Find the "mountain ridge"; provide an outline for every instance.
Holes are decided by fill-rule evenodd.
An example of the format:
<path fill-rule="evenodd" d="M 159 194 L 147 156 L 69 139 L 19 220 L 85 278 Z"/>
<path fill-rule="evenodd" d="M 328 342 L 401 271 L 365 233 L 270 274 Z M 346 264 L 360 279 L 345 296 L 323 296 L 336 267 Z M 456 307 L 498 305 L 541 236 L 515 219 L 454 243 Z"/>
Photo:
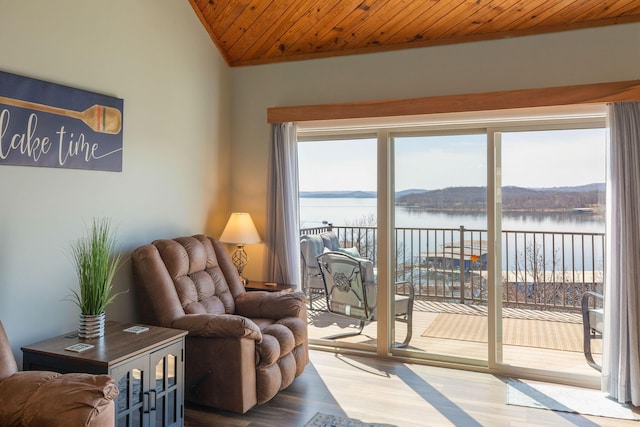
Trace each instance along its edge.
<path fill-rule="evenodd" d="M 340 191 L 299 191 L 299 197 L 308 198 L 374 198 L 378 195 L 376 191 L 356 190 L 344 190 Z M 555 191 L 559 192 L 576 191 L 580 192 L 585 191 L 596 191 L 605 192 L 605 183 L 593 183 L 577 186 L 545 187 L 530 187 L 508 186 L 502 188 L 517 188 L 535 191 Z M 448 187 L 443 189 L 430 190 L 422 189 L 409 189 L 396 192 L 396 198 L 412 194 L 426 193 L 432 191 L 440 191 L 458 188 L 470 188 L 468 187 Z M 487 188 L 485 187 L 477 187 L 480 188 Z"/>
<path fill-rule="evenodd" d="M 558 211 L 577 210 L 582 212 L 599 211 L 604 205 L 604 199 L 605 183 L 593 183 L 579 186 L 548 187 L 542 188 L 530 188 L 514 186 L 506 186 L 501 189 L 503 211 Z M 396 205 L 411 208 L 454 211 L 462 210 L 469 211 L 486 211 L 486 187 L 449 187 L 444 189 L 430 190 L 412 189 L 396 192 Z M 376 191 L 308 191 L 300 193 L 300 197 L 327 198 L 376 198 Z"/>

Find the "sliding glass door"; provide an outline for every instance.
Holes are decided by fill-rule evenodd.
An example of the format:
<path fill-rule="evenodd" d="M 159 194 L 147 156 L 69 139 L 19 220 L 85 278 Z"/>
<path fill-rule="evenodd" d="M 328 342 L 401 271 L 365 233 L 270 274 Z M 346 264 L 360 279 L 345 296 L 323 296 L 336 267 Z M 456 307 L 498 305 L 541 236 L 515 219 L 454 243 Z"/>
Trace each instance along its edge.
<path fill-rule="evenodd" d="M 605 131 L 602 127 L 581 129 L 574 127 L 557 129 L 508 129 L 501 132 L 502 257 L 502 294 L 500 311 L 502 324 L 502 363 L 510 366 L 550 370 L 567 374 L 599 376 L 598 372 L 586 364 L 583 352 L 583 328 L 581 310 L 582 297 L 587 290 L 603 293 L 605 228 L 605 172 L 606 160 Z M 593 356 L 601 360 L 602 350 L 600 339 L 593 342 Z"/>
<path fill-rule="evenodd" d="M 603 112 L 586 117 L 562 114 L 557 116 L 478 119 L 465 121 L 392 127 L 362 130 L 309 130 L 300 137 L 301 233 L 319 232 L 331 228 L 339 237 L 341 247 L 371 261 L 376 285 L 376 312 L 359 335 L 335 338 L 338 333 L 351 331 L 357 322 L 328 311 L 326 296 L 313 295 L 309 312 L 310 337 L 323 345 L 354 347 L 389 355 L 448 362 L 484 367 L 496 373 L 539 375 L 550 378 L 592 382 L 600 374 L 588 365 L 584 356 L 581 299 L 586 290 L 602 292 L 604 276 L 604 242 L 605 133 Z M 597 362 L 601 357 L 600 342 L 595 341 L 591 350 Z"/>
<path fill-rule="evenodd" d="M 362 281 L 375 282 L 377 251 L 377 171 L 376 138 L 366 134 L 345 136 L 333 139 L 329 137 L 313 138 L 299 142 L 299 168 L 301 233 L 307 240 L 320 242 L 317 251 L 312 254 L 306 251 L 309 246 L 304 243 L 302 265 L 303 284 L 309 300 L 308 311 L 309 336 L 312 341 L 331 346 L 337 345 L 375 351 L 377 343 L 377 325 L 374 312 L 377 290 L 375 286 L 366 287 L 367 295 L 357 288 Z M 318 270 L 318 255 L 331 250 L 340 252 L 360 261 L 371 277 L 363 278 L 363 273 L 343 264 L 324 265 L 325 270 Z M 332 241 L 327 240 L 327 234 L 336 238 Z M 329 288 L 329 293 L 325 289 L 325 281 Z"/>
<path fill-rule="evenodd" d="M 453 132 L 398 134 L 392 136 L 394 151 L 395 216 L 395 240 L 394 263 L 396 283 L 411 283 L 414 292 L 413 335 L 409 349 L 418 352 L 458 359 L 487 360 L 487 305 L 488 291 L 486 271 L 487 265 L 487 190 L 486 132 L 473 130 Z M 395 341 L 402 341 L 406 328 L 396 320 Z M 405 286 L 399 286 L 396 292 L 406 294 Z"/>

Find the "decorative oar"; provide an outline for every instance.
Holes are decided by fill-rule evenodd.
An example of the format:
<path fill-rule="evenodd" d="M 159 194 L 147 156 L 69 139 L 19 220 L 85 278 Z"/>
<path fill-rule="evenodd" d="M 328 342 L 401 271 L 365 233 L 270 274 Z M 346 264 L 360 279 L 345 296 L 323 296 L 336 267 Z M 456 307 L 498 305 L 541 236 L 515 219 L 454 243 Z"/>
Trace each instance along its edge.
<path fill-rule="evenodd" d="M 121 112 L 115 108 L 96 104 L 83 111 L 75 111 L 26 101 L 0 96 L 0 104 L 2 104 L 65 116 L 81 120 L 95 132 L 114 134 L 118 134 L 121 129 L 122 121 Z"/>

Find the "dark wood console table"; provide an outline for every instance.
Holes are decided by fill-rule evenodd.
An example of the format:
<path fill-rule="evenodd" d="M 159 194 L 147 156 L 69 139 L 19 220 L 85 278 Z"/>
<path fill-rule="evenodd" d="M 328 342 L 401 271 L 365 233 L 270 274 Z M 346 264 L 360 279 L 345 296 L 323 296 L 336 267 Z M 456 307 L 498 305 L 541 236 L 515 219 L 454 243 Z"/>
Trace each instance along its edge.
<path fill-rule="evenodd" d="M 55 337 L 23 347 L 23 370 L 46 370 L 64 373 L 73 372 L 83 372 L 95 374 L 108 374 L 114 377 L 120 393 L 115 402 L 116 418 L 116 425 L 136 426 L 141 425 L 178 427 L 184 425 L 184 341 L 187 331 L 126 323 L 106 322 L 104 338 L 81 340 L 73 332 Z M 90 344 L 94 347 L 78 352 L 65 349 L 75 344 Z M 149 330 L 139 333 L 130 333 L 123 330 L 133 326 L 146 326 Z"/>

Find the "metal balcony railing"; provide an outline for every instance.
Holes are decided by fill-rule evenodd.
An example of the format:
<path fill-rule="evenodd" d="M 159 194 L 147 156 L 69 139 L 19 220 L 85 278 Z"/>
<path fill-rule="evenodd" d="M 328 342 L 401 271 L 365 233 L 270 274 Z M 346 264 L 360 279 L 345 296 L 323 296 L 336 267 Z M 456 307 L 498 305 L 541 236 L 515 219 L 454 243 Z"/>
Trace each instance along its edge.
<path fill-rule="evenodd" d="M 522 231 L 502 230 L 502 252 L 498 258 L 502 266 L 502 302 L 504 307 L 530 308 L 540 310 L 580 311 L 582 294 L 587 291 L 603 292 L 605 235 L 601 233 Z M 396 279 L 409 281 L 414 287 L 416 298 L 439 301 L 472 304 L 487 304 L 488 296 L 487 275 L 488 255 L 487 230 L 460 228 L 395 228 L 396 245 L 394 254 Z M 377 262 L 377 228 L 357 226 L 336 226 L 328 224 L 323 227 L 302 229 L 300 234 L 314 234 L 329 230 L 335 231 L 342 247 L 356 247 L 362 256 Z"/>

